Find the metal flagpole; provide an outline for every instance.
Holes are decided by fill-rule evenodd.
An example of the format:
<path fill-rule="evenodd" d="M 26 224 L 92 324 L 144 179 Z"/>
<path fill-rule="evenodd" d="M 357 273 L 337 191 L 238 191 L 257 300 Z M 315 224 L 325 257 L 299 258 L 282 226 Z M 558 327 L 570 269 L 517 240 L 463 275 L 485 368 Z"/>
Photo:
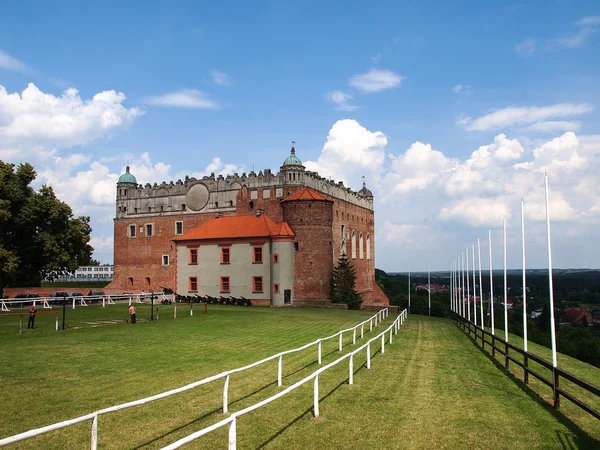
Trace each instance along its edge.
<path fill-rule="evenodd" d="M 550 310 L 552 350 L 552 359 L 553 367 L 557 368 L 556 342 L 555 326 L 554 315 L 553 283 L 552 268 L 552 254 L 551 250 L 550 227 L 549 200 L 548 179 L 547 174 L 545 175 L 545 185 L 546 207 L 547 238 L 549 281 Z M 555 402 L 556 404 L 556 397 Z"/>
<path fill-rule="evenodd" d="M 430 273 L 430 266 L 428 261 L 428 313 L 430 317 L 431 315 L 431 292 Z"/>
<path fill-rule="evenodd" d="M 462 285 L 462 314 L 463 318 L 466 317 L 466 309 L 465 288 L 465 282 L 464 275 L 465 267 L 464 252 L 461 253 L 462 261 L 461 273 Z"/>
<path fill-rule="evenodd" d="M 479 290 L 480 296 L 479 294 L 480 304 L 480 310 L 481 328 L 484 329 L 484 314 L 483 303 L 482 282 L 482 278 L 481 257 L 480 240 L 479 238 L 477 239 L 478 245 L 478 255 L 479 277 Z"/>
<path fill-rule="evenodd" d="M 476 282 L 476 276 L 475 257 L 474 244 L 472 244 L 472 248 L 473 274 L 473 294 L 474 300 L 473 305 L 474 323 L 476 327 L 477 325 L 477 303 Z"/>
<path fill-rule="evenodd" d="M 468 246 L 466 249 L 466 274 L 467 296 L 467 307 L 468 321 L 471 321 L 471 316 L 470 295 L 470 288 L 469 271 Z"/>
<path fill-rule="evenodd" d="M 492 255 L 492 245 L 491 230 L 488 230 L 489 236 L 489 262 L 490 284 L 490 299 L 491 321 L 491 329 L 492 335 L 495 335 L 495 328 L 494 309 L 494 305 L 493 282 L 493 278 Z"/>
<path fill-rule="evenodd" d="M 452 265 L 452 261 L 450 265 L 449 276 L 449 290 L 450 308 L 451 312 L 454 312 L 453 305 L 453 290 L 452 269 L 453 271 Z"/>
<path fill-rule="evenodd" d="M 504 325 L 505 339 L 507 343 L 509 341 L 508 330 L 508 311 L 507 302 L 508 298 L 507 293 L 507 257 L 506 246 L 507 248 L 506 239 L 506 218 L 504 218 L 503 225 L 504 232 L 503 239 L 504 246 L 503 250 L 504 254 L 504 314 Z"/>
<path fill-rule="evenodd" d="M 526 279 L 526 265 L 525 240 L 524 217 L 524 204 L 521 200 L 521 212 L 522 244 L 522 288 L 523 292 L 522 296 L 523 300 L 523 325 L 524 351 L 527 352 L 528 350 L 527 318 Z"/>

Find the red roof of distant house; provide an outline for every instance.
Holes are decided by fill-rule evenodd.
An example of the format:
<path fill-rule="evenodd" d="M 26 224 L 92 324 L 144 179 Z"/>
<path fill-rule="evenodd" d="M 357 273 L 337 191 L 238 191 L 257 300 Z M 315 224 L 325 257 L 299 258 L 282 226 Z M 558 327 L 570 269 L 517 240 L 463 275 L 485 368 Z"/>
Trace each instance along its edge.
<path fill-rule="evenodd" d="M 582 322 L 583 320 L 587 320 L 590 325 L 591 323 L 591 314 L 587 310 L 579 308 L 566 308 L 563 312 L 563 316 L 568 323 L 574 324 Z"/>
<path fill-rule="evenodd" d="M 324 201 L 333 202 L 333 199 L 314 190 L 310 188 L 305 188 L 300 191 L 282 200 L 282 202 L 291 201 Z"/>
<path fill-rule="evenodd" d="M 258 237 L 295 237 L 294 233 L 286 222 L 277 223 L 265 214 L 258 215 L 224 216 L 211 218 L 207 222 L 187 233 L 174 239 L 176 241 L 216 239 L 249 238 Z"/>

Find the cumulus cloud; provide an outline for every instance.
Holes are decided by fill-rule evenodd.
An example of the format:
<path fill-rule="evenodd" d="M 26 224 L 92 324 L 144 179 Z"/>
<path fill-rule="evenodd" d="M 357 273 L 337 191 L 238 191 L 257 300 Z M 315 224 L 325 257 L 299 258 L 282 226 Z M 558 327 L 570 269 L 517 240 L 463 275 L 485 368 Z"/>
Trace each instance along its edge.
<path fill-rule="evenodd" d="M 225 163 L 218 157 L 213 157 L 210 163 L 206 166 L 204 170 L 197 172 L 180 172 L 176 174 L 175 178 L 183 179 L 187 176 L 193 177 L 199 179 L 205 176 L 209 176 L 214 173 L 217 176 L 221 175 L 225 176 L 230 175 L 236 173 L 241 173 L 245 171 L 245 167 L 241 165 L 229 163 Z"/>
<path fill-rule="evenodd" d="M 369 93 L 374 93 L 399 86 L 404 77 L 389 70 L 371 68 L 367 73 L 361 74 L 357 74 L 351 77 L 349 81 L 349 85 L 362 92 Z"/>
<path fill-rule="evenodd" d="M 90 244 L 94 249 L 96 251 L 104 252 L 113 250 L 114 236 L 95 236 L 90 239 Z"/>
<path fill-rule="evenodd" d="M 470 131 L 487 131 L 518 126 L 538 126 L 540 130 L 546 131 L 554 127 L 554 129 L 564 131 L 565 127 L 572 128 L 573 122 L 548 121 L 555 118 L 563 118 L 580 115 L 594 111 L 593 105 L 586 103 L 573 104 L 571 103 L 565 103 L 546 106 L 519 107 L 514 106 L 493 110 L 477 118 L 467 117 L 459 120 L 457 123 Z"/>
<path fill-rule="evenodd" d="M 322 176 L 331 177 L 346 182 L 358 179 L 366 173 L 374 174 L 381 170 L 385 157 L 385 147 L 387 143 L 387 138 L 381 131 L 371 132 L 354 120 L 344 119 L 336 122 L 330 130 L 320 156 L 316 161 L 305 161 L 303 165 L 309 170 L 319 172 Z"/>
<path fill-rule="evenodd" d="M 231 84 L 229 77 L 227 73 L 215 70 L 211 70 L 211 72 L 210 73 L 214 83 L 221 86 L 230 86 Z"/>
<path fill-rule="evenodd" d="M 145 101 L 150 105 L 156 106 L 173 107 L 195 109 L 217 109 L 219 105 L 206 94 L 196 89 L 185 89 L 162 95 L 146 97 Z"/>
<path fill-rule="evenodd" d="M 32 83 L 21 93 L 8 93 L 5 87 L 0 85 L 0 148 L 19 147 L 25 152 L 37 149 L 43 152 L 51 151 L 55 147 L 66 148 L 87 143 L 107 135 L 114 131 L 130 126 L 144 112 L 137 107 L 127 108 L 123 105 L 126 96 L 113 90 L 101 92 L 87 100 L 83 100 L 76 89 L 72 88 L 66 90 L 59 96 L 42 92 Z"/>
<path fill-rule="evenodd" d="M 352 105 L 349 102 L 353 100 L 354 98 L 353 94 L 345 92 L 339 90 L 336 90 L 325 93 L 325 99 L 330 102 L 334 104 L 334 109 L 341 111 L 353 111 L 359 108 L 358 106 Z"/>

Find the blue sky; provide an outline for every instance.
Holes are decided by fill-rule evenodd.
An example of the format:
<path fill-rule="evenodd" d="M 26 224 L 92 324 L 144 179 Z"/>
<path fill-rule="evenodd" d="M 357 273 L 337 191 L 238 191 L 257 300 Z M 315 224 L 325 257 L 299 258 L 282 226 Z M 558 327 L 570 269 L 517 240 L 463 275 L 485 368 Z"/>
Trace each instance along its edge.
<path fill-rule="evenodd" d="M 100 3 L 7 1 L 0 16 L 0 154 L 0 159 L 13 162 L 32 161 L 40 174 L 39 182 L 49 183 L 80 214 L 91 215 L 96 256 L 103 262 L 112 261 L 112 217 L 114 213 L 114 182 L 128 160 L 139 182 L 160 182 L 198 173 L 278 169 L 294 139 L 299 155 L 309 168 L 358 189 L 364 174 L 376 196 L 377 266 L 390 271 L 427 268 L 446 269 L 452 259 L 479 237 L 487 243 L 487 230 L 491 227 L 498 245 L 503 216 L 509 221 L 509 267 L 519 267 L 520 198 L 524 198 L 530 233 L 528 252 L 532 267 L 545 267 L 542 174 L 547 171 L 556 196 L 552 206 L 556 267 L 598 267 L 597 226 L 600 216 L 597 168 L 600 151 L 600 6 L 596 1 L 494 2 L 469 1 L 369 2 L 172 2 L 104 2 Z"/>

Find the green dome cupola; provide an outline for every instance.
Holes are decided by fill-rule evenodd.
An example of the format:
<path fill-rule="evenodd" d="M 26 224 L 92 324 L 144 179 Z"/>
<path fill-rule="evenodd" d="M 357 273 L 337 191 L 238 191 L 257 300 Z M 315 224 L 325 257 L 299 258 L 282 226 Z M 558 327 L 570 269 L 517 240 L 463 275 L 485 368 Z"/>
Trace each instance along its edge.
<path fill-rule="evenodd" d="M 137 184 L 136 178 L 130 173 L 130 167 L 126 165 L 126 173 L 120 176 L 118 180 L 118 183 L 130 183 Z"/>
<path fill-rule="evenodd" d="M 290 155 L 286 158 L 283 164 L 283 166 L 302 166 L 302 162 L 296 155 L 294 146 L 292 146 Z"/>

